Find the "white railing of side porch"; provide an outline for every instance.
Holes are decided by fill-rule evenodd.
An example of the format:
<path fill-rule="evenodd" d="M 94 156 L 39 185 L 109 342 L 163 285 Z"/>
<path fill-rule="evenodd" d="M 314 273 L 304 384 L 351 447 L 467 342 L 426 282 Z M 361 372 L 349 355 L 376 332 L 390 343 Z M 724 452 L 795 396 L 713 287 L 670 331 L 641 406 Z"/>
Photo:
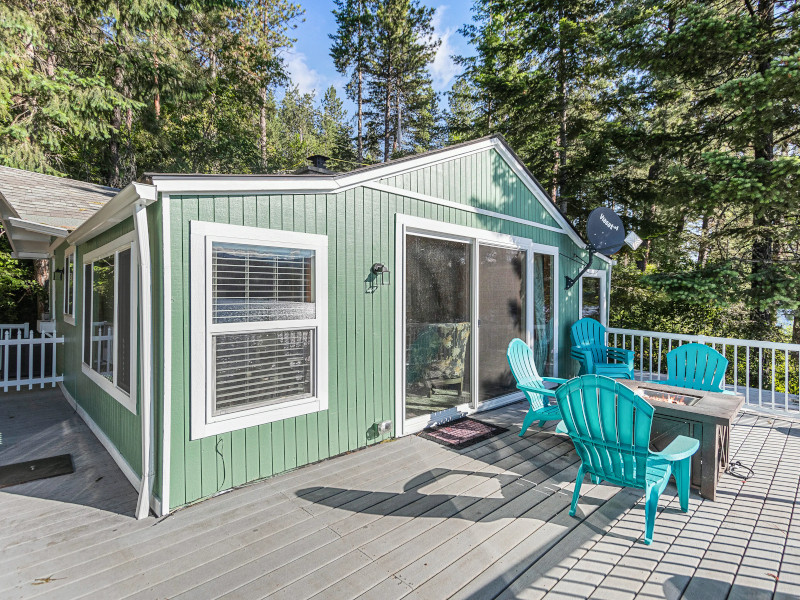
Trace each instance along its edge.
<path fill-rule="evenodd" d="M 686 343 L 693 342 L 708 345 L 723 354 L 730 363 L 723 384 L 726 390 L 744 394 L 747 404 L 774 410 L 800 412 L 800 405 L 798 397 L 798 385 L 800 378 L 800 344 L 793 344 L 696 335 L 691 335 L 613 328 L 608 328 L 608 345 L 632 350 L 635 354 L 634 365 L 637 379 L 656 380 L 666 378 L 666 354 L 674 348 Z"/>
<path fill-rule="evenodd" d="M 63 376 L 57 374 L 56 365 L 57 346 L 65 341 L 63 337 L 38 335 L 26 327 L 15 325 L 10 326 L 2 325 L 4 329 L 0 335 L 0 391 L 6 392 L 14 388 L 18 391 L 25 387 L 30 390 L 37 385 L 42 388 L 49 384 L 53 388 L 57 382 L 63 381 Z"/>

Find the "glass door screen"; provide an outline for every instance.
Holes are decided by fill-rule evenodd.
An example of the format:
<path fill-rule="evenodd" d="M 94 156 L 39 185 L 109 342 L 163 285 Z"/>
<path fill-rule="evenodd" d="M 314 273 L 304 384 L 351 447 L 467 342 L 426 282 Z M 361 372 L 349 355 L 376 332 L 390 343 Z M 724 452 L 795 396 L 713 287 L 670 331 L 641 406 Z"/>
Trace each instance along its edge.
<path fill-rule="evenodd" d="M 406 242 L 406 337 L 405 418 L 410 419 L 435 413 L 464 404 L 470 404 L 472 312 L 472 244 L 455 240 L 408 235 Z"/>
<path fill-rule="evenodd" d="M 509 342 L 514 338 L 526 339 L 526 311 L 527 260 L 526 251 L 480 244 L 479 249 L 479 270 L 478 274 L 479 308 L 478 401 L 482 402 L 517 392 L 516 383 L 508 365 L 506 354 Z"/>

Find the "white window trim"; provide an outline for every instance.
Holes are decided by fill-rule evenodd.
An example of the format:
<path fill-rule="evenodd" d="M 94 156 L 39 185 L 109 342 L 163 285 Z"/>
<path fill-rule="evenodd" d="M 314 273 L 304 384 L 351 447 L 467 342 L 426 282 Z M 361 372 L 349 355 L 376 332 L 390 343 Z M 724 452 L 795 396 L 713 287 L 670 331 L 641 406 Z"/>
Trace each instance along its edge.
<path fill-rule="evenodd" d="M 547 254 L 553 256 L 554 332 L 553 376 L 558 376 L 559 353 L 559 291 L 557 285 L 559 278 L 559 247 L 537 243 L 528 238 L 499 233 L 471 227 L 446 223 L 421 217 L 398 214 L 396 218 L 395 259 L 395 357 L 395 435 L 398 437 L 415 433 L 437 422 L 443 422 L 460 414 L 470 414 L 495 408 L 518 400 L 523 397 L 521 392 L 508 394 L 476 405 L 463 404 L 438 414 L 433 421 L 428 415 L 409 419 L 405 418 L 405 268 L 406 238 L 408 234 L 443 239 L 449 239 L 471 243 L 473 267 L 472 312 L 476 320 L 479 311 L 477 291 L 479 287 L 478 254 L 480 244 L 519 249 L 527 252 L 526 301 L 527 328 L 525 341 L 530 345 L 534 340 L 533 317 L 534 267 L 534 254 Z M 472 352 L 472 374 L 477 374 L 479 357 L 477 352 Z M 478 328 L 474 328 L 473 345 L 478 346 L 480 333 Z"/>
<path fill-rule="evenodd" d="M 72 257 L 73 265 L 72 277 L 70 281 L 72 289 L 72 312 L 67 312 L 67 289 L 66 285 L 62 285 L 63 291 L 62 307 L 63 321 L 68 324 L 75 326 L 76 303 L 77 295 L 76 277 L 78 268 L 75 262 L 75 247 L 71 246 L 65 250 L 63 267 L 64 269 L 64 280 L 68 277 L 69 269 L 68 271 L 67 264 L 69 257 Z"/>
<path fill-rule="evenodd" d="M 190 330 L 191 360 L 191 423 L 190 438 L 193 440 L 328 409 L 328 238 L 322 235 L 198 221 L 190 221 L 190 291 L 191 295 Z M 262 331 L 274 329 L 316 328 L 314 351 L 314 397 L 284 402 L 278 405 L 265 406 L 214 416 L 212 412 L 213 402 L 210 383 L 213 375 L 211 336 L 211 244 L 218 241 L 241 244 L 251 244 L 315 250 L 315 266 L 316 320 L 271 321 L 267 327 L 264 323 L 229 323 L 225 325 L 226 330 L 239 332 Z"/>
<path fill-rule="evenodd" d="M 114 381 L 110 381 L 98 373 L 83 361 L 85 344 L 86 344 L 84 323 L 81 323 L 81 366 L 82 372 L 94 383 L 133 414 L 137 414 L 137 408 L 138 322 L 138 257 L 135 231 L 131 232 L 119 238 L 84 255 L 81 262 L 81 273 L 84 278 L 81 298 L 85 300 L 85 266 L 95 260 L 116 254 L 127 249 L 131 249 L 131 280 L 130 287 L 131 295 L 130 338 L 131 342 L 130 387 L 130 395 L 115 385 L 117 377 L 117 349 L 118 337 L 115 333 L 113 340 L 114 374 Z M 117 261 L 115 256 L 115 285 L 114 324 L 118 322 L 117 316 L 118 306 L 118 274 Z M 93 307 L 90 306 L 89 315 L 93 314 Z M 81 314 L 85 316 L 85 306 Z"/>
<path fill-rule="evenodd" d="M 581 277 L 579 281 L 579 319 L 583 317 L 583 282 L 584 278 L 595 278 L 600 280 L 599 287 L 600 304 L 599 311 L 600 309 L 601 324 L 606 327 L 608 326 L 607 321 L 608 320 L 607 303 L 606 271 L 602 270 L 588 269 Z"/>

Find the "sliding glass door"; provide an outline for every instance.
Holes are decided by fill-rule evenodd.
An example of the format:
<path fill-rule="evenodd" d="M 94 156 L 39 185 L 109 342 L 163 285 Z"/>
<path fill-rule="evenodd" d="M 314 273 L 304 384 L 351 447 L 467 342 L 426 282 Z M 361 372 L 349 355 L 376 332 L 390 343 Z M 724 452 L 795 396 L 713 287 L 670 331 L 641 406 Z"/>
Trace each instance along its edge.
<path fill-rule="evenodd" d="M 406 335 L 405 418 L 410 419 L 436 413 L 471 402 L 472 280 L 472 243 L 415 235 L 408 235 L 406 242 L 405 280 L 406 292 Z"/>
<path fill-rule="evenodd" d="M 555 302 L 555 284 L 558 275 L 557 248 L 537 245 L 527 239 L 407 217 L 400 219 L 402 271 L 398 279 L 398 306 L 402 307 L 399 323 L 402 333 L 398 340 L 398 385 L 399 403 L 397 415 L 401 434 L 413 432 L 427 426 L 522 397 L 508 366 L 506 353 L 509 342 L 516 337 L 522 339 L 534 349 L 536 363 L 542 375 L 557 375 L 557 306 Z M 409 227 L 401 223 L 407 220 L 415 224 Z"/>
<path fill-rule="evenodd" d="M 479 249 L 479 372 L 478 402 L 483 402 L 517 392 L 516 383 L 508 365 L 506 353 L 509 342 L 515 338 L 527 339 L 527 252 L 516 248 L 499 247 L 480 244 Z"/>

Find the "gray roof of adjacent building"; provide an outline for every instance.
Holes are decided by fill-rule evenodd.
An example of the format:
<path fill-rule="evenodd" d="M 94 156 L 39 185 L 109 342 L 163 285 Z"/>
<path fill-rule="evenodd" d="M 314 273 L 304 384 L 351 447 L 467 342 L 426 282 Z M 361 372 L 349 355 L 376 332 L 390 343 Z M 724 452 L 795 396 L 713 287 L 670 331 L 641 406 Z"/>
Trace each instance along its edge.
<path fill-rule="evenodd" d="M 32 222 L 74 230 L 118 193 L 118 189 L 86 182 L 28 171 L 4 166 L 0 166 L 0 200 L 4 200 L 16 217 Z"/>

